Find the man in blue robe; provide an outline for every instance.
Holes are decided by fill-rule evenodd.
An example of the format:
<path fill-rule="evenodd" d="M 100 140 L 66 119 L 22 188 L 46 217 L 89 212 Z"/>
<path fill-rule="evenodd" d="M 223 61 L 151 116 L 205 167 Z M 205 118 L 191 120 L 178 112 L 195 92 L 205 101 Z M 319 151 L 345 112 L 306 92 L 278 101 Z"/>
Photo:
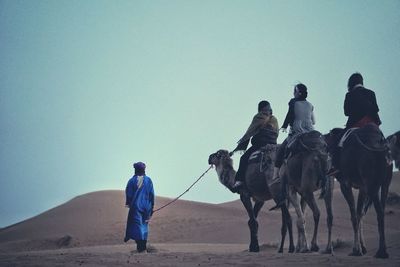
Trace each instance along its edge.
<path fill-rule="evenodd" d="M 146 166 L 143 162 L 138 162 L 133 165 L 135 170 L 134 176 L 128 181 L 125 192 L 126 194 L 126 205 L 129 209 L 126 231 L 124 241 L 126 242 L 130 239 L 135 240 L 137 245 L 137 251 L 142 252 L 146 251 L 146 247 L 148 235 L 148 223 L 153 213 L 154 201 L 154 191 L 151 179 L 145 175 L 145 170 Z"/>

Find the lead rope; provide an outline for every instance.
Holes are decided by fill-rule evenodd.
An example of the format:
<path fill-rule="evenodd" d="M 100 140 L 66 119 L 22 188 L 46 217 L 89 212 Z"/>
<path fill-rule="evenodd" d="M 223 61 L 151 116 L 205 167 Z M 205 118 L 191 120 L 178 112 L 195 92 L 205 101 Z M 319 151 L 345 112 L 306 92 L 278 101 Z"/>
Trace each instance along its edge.
<path fill-rule="evenodd" d="M 212 167 L 212 165 L 210 165 L 210 166 L 200 177 L 181 194 L 177 197 L 171 201 L 159 208 L 153 211 L 153 214 L 166 207 L 176 201 L 186 193 L 201 179 Z"/>

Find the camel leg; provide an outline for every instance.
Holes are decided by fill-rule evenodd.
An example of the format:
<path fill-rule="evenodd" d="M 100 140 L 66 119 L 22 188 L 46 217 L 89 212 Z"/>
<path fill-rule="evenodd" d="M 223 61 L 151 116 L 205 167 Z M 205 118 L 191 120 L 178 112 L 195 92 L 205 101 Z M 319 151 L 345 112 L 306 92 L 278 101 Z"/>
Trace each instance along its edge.
<path fill-rule="evenodd" d="M 292 225 L 292 221 L 291 216 L 289 212 L 287 207 L 285 205 L 284 209 L 285 215 L 286 213 L 287 221 L 289 236 L 289 248 L 288 252 L 291 253 L 293 253 L 295 250 L 293 235 Z"/>
<path fill-rule="evenodd" d="M 298 238 L 296 248 L 296 252 L 308 252 L 309 250 L 307 244 L 305 232 L 305 221 L 304 217 L 298 197 L 296 191 L 291 187 L 290 186 L 288 196 L 290 201 L 294 207 L 297 215 L 297 220 Z"/>
<path fill-rule="evenodd" d="M 362 253 L 359 238 L 359 224 L 356 213 L 354 197 L 350 186 L 343 183 L 341 183 L 340 187 L 343 194 L 348 204 L 350 210 L 351 218 L 353 229 L 354 234 L 353 249 L 352 253 L 348 254 L 351 256 L 362 256 Z"/>
<path fill-rule="evenodd" d="M 259 212 L 263 206 L 265 202 L 263 201 L 256 201 L 254 205 L 253 210 L 255 218 L 259 217 L 258 216 Z"/>
<path fill-rule="evenodd" d="M 304 215 L 305 215 L 306 204 L 308 203 L 306 201 L 303 196 L 302 198 L 301 196 L 300 201 L 301 209 Z"/>
<path fill-rule="evenodd" d="M 286 236 L 287 230 L 288 229 L 287 218 L 286 219 L 285 214 L 282 206 L 281 211 L 282 220 L 281 231 L 281 240 L 279 250 L 278 248 L 278 253 L 283 253 L 283 249 Z"/>
<path fill-rule="evenodd" d="M 366 212 L 365 205 L 367 205 L 367 199 L 366 194 L 362 191 L 360 189 L 357 202 L 357 213 L 359 224 L 359 236 L 361 249 L 363 254 L 367 254 L 367 250 L 365 246 L 363 235 L 363 223 L 362 219 Z"/>
<path fill-rule="evenodd" d="M 282 218 L 281 237 L 281 241 L 278 253 L 283 253 L 283 249 L 287 230 L 289 233 L 289 243 L 290 241 L 289 248 L 289 253 L 293 253 L 294 251 L 293 233 L 292 230 L 292 222 L 291 217 L 286 205 L 282 207 L 281 208 Z"/>
<path fill-rule="evenodd" d="M 363 231 L 363 216 L 359 218 L 359 232 L 360 238 L 359 236 L 360 242 L 361 250 L 364 256 L 367 252 L 367 251 L 364 240 Z"/>
<path fill-rule="evenodd" d="M 373 199 L 375 209 L 377 214 L 378 225 L 379 235 L 379 248 L 376 254 L 375 253 L 375 257 L 380 258 L 388 258 L 389 256 L 386 250 L 384 227 L 385 206 L 386 206 L 387 197 L 389 189 L 389 186 L 391 182 L 393 174 L 393 168 L 392 163 L 387 169 L 387 176 L 384 182 L 381 187 L 381 195 L 380 204 L 375 202 L 379 202 L 378 197 L 379 196 L 375 196 L 374 201 Z"/>
<path fill-rule="evenodd" d="M 379 248 L 375 255 L 376 258 L 388 258 L 389 256 L 387 252 L 386 253 L 386 248 L 384 227 L 384 216 L 385 216 L 382 205 L 379 199 L 378 194 L 375 194 L 373 201 L 377 216 L 379 235 Z"/>
<path fill-rule="evenodd" d="M 314 224 L 314 230 L 312 239 L 311 244 L 311 251 L 315 251 L 313 252 L 319 251 L 319 248 L 317 244 L 317 238 L 320 215 L 320 212 L 314 196 L 312 192 L 309 192 L 304 198 L 304 199 L 312 211 L 313 212 Z"/>
<path fill-rule="evenodd" d="M 381 191 L 381 204 L 383 212 L 385 212 L 385 208 L 388 194 L 389 189 L 389 185 L 391 184 L 384 184 L 383 186 L 382 184 Z"/>
<path fill-rule="evenodd" d="M 248 224 L 250 229 L 250 239 L 251 239 L 249 247 L 249 251 L 252 252 L 259 252 L 258 233 L 258 223 L 255 216 L 252 203 L 250 197 L 247 196 L 241 193 L 240 198 L 248 214 L 249 218 Z"/>
<path fill-rule="evenodd" d="M 333 177 L 328 177 L 328 180 L 326 186 L 326 190 L 324 198 L 327 216 L 328 237 L 327 247 L 323 253 L 325 254 L 329 254 L 333 255 L 333 249 L 331 237 L 332 232 L 333 218 L 332 203 L 333 195 L 334 181 Z"/>

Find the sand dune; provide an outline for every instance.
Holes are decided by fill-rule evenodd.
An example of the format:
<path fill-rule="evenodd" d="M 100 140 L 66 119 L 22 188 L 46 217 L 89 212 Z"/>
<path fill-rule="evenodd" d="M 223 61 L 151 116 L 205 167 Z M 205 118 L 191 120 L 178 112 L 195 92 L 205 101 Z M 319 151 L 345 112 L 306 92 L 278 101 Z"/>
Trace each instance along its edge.
<path fill-rule="evenodd" d="M 126 244 L 122 242 L 128 210 L 124 206 L 124 192 L 118 190 L 94 192 L 79 196 L 61 205 L 30 219 L 0 230 L 0 265 L 32 265 L 35 261 L 39 265 L 53 266 L 57 262 L 63 265 L 96 265 L 127 264 L 136 262 L 135 266 L 196 266 L 201 265 L 224 266 L 244 265 L 253 266 L 264 266 L 265 264 L 279 266 L 301 262 L 302 266 L 327 264 L 342 265 L 379 265 L 383 263 L 394 266 L 400 266 L 400 204 L 395 201 L 386 208 L 386 228 L 388 249 L 391 259 L 384 261 L 372 258 L 378 243 L 376 216 L 373 207 L 368 213 L 364 222 L 364 233 L 369 253 L 362 258 L 346 256 L 351 250 L 352 232 L 348 207 L 336 184 L 334 195 L 334 218 L 333 237 L 338 244 L 335 250 L 336 256 L 321 255 L 317 253 L 288 255 L 284 256 L 276 253 L 276 246 L 280 239 L 281 213 L 267 211 L 273 204 L 268 202 L 259 215 L 259 239 L 263 250 L 258 254 L 246 252 L 249 240 L 249 231 L 247 225 L 247 215 L 239 200 L 220 204 L 211 204 L 180 200 L 155 214 L 150 225 L 150 241 L 154 252 L 146 255 L 131 254 L 133 243 Z M 321 215 L 318 241 L 322 250 L 326 244 L 326 218 L 323 203 L 319 200 Z M 396 172 L 390 190 L 395 193 L 400 193 L 400 175 Z M 312 213 L 307 211 L 307 226 L 309 242 L 313 226 Z M 171 199 L 161 197 L 156 198 L 156 207 L 160 207 Z M 292 210 L 292 218 L 296 219 Z"/>

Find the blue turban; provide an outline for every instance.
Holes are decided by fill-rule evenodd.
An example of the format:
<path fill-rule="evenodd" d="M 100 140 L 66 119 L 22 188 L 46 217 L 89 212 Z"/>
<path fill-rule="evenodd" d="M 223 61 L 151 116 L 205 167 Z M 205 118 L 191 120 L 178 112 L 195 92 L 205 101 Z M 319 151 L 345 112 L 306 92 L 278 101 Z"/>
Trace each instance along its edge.
<path fill-rule="evenodd" d="M 143 175 L 145 174 L 145 170 L 146 166 L 145 163 L 141 162 L 137 162 L 133 164 L 133 166 L 135 170 L 135 174 L 138 175 Z"/>

